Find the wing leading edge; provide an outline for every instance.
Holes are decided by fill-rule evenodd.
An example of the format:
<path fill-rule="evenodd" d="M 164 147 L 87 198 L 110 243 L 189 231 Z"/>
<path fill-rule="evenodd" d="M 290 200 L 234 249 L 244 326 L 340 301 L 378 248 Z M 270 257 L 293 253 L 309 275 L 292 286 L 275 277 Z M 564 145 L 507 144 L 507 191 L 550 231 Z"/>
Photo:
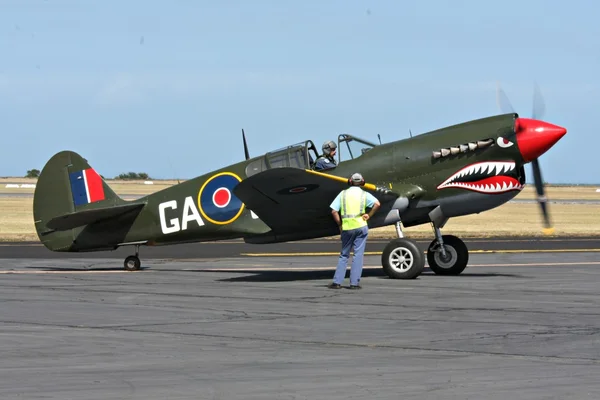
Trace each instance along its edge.
<path fill-rule="evenodd" d="M 340 234 L 338 228 L 332 218 L 329 206 L 340 191 L 349 187 L 345 178 L 309 170 L 293 168 L 275 168 L 252 176 L 242 181 L 234 190 L 235 195 L 266 224 L 271 228 L 271 232 L 251 238 L 247 238 L 247 242 L 261 243 L 292 240 L 299 240 L 315 236 Z M 409 199 L 422 193 L 421 189 L 413 185 L 403 185 L 401 193 L 377 186 L 367 182 L 363 188 L 373 194 L 382 204 L 381 210 L 376 214 L 378 218 L 373 218 L 375 225 L 386 225 L 397 221 L 388 219 L 392 213 L 392 219 L 399 218 L 398 211 L 408 206 Z"/>

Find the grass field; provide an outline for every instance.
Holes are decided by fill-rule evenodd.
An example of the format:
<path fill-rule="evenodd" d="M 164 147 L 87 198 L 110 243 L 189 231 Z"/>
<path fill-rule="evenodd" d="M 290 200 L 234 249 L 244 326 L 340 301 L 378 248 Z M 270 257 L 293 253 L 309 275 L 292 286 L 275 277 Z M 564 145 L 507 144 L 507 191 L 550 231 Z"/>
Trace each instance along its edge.
<path fill-rule="evenodd" d="M 153 180 L 151 185 L 147 185 L 142 181 L 106 180 L 110 187 L 118 194 L 127 194 L 142 195 L 152 193 L 171 186 L 178 183 L 176 180 Z M 600 185 L 597 186 L 550 186 L 546 187 L 548 198 L 559 200 L 569 199 L 580 200 L 600 200 L 600 193 L 595 190 L 600 189 Z M 25 178 L 0 178 L 0 194 L 23 193 L 33 193 L 35 188 L 6 188 L 6 184 L 10 183 L 21 184 L 35 184 L 37 180 Z M 518 195 L 517 199 L 534 199 L 536 195 L 534 186 L 529 185 Z"/>
<path fill-rule="evenodd" d="M 177 180 L 153 181 L 151 185 L 144 184 L 144 181 L 133 181 L 107 180 L 107 182 L 112 189 L 118 194 L 146 195 L 171 186 L 177 184 Z M 35 179 L 19 178 L 0 178 L 0 194 L 27 193 L 33 194 L 35 189 L 30 187 L 22 188 L 7 188 L 6 185 L 10 183 L 19 184 L 35 184 L 37 180 Z"/>
<path fill-rule="evenodd" d="M 480 214 L 451 219 L 442 231 L 447 234 L 455 234 L 465 238 L 474 237 L 487 237 L 504 235 L 511 236 L 524 236 L 541 235 L 542 223 L 539 207 L 535 204 L 519 204 L 511 203 Z M 573 236 L 600 235 L 600 204 L 550 204 L 549 206 L 555 229 L 555 235 L 569 235 Z M 33 198 L 3 197 L 0 201 L 0 241 L 38 240 L 34 229 L 32 211 Z M 146 185 L 139 181 L 107 181 L 117 194 L 131 194 L 138 195 L 149 194 L 177 183 L 177 181 L 153 181 L 153 185 Z M 589 186 L 571 187 L 549 186 L 546 193 L 550 199 L 600 200 L 600 192 L 596 192 L 596 187 Z M 6 183 L 35 184 L 36 179 L 10 178 L 0 178 L 0 193 L 33 193 L 34 188 L 6 188 Z M 415 238 L 432 238 L 432 231 L 430 224 L 404 229 L 406 235 Z M 371 237 L 391 238 L 396 236 L 393 226 L 371 230 Z M 535 191 L 533 187 L 527 187 L 516 199 L 535 199 Z"/>

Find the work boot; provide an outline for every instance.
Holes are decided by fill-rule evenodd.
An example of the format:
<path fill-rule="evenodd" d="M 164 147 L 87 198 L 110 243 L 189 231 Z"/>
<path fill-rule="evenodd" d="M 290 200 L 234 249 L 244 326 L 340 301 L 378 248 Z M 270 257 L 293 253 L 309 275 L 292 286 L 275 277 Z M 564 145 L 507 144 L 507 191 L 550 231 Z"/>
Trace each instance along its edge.
<path fill-rule="evenodd" d="M 335 283 L 330 283 L 332 284 L 328 285 L 328 288 L 333 289 L 340 289 L 342 288 L 341 284 Z"/>

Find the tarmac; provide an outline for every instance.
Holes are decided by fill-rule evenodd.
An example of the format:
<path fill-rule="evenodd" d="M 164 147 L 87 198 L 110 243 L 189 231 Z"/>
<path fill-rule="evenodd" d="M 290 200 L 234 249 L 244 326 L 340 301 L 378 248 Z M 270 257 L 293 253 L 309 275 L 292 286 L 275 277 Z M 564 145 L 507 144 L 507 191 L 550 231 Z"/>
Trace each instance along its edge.
<path fill-rule="evenodd" d="M 51 253 L 37 243 L 0 244 L 0 354 L 0 399 L 312 399 L 600 399 L 600 238 L 519 240 L 496 238 L 487 240 L 464 240 L 472 251 L 468 268 L 458 277 L 437 276 L 427 270 L 416 280 L 391 280 L 382 273 L 378 252 L 388 241 L 370 241 L 360 291 L 326 289 L 331 281 L 339 248 L 338 241 L 312 241 L 274 245 L 245 245 L 235 241 L 141 249 L 143 271 L 123 272 L 122 262 L 132 249 L 120 249 L 114 252 L 71 254 Z"/>

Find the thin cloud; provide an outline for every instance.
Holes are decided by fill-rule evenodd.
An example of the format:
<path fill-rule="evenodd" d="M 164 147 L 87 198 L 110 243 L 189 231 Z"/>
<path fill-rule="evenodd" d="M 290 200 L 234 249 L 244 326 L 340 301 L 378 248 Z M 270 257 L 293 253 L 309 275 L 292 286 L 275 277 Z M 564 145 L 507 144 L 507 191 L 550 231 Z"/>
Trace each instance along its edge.
<path fill-rule="evenodd" d="M 127 105 L 138 104 L 145 100 L 145 96 L 143 90 L 130 75 L 118 75 L 115 79 L 111 80 L 108 84 L 101 88 L 95 97 L 96 103 L 100 105 Z"/>

